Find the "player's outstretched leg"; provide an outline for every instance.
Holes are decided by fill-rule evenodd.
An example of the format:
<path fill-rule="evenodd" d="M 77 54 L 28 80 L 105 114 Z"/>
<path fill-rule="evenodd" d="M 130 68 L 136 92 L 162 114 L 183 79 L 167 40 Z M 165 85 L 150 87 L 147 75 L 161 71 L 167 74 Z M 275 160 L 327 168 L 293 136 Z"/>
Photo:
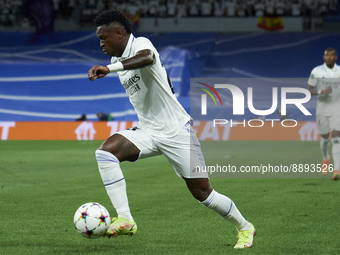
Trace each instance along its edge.
<path fill-rule="evenodd" d="M 229 222 L 235 226 L 238 231 L 237 239 L 238 239 L 237 243 L 233 248 L 250 248 L 253 243 L 253 239 L 255 235 L 255 228 L 250 222 L 246 221 L 232 200 L 226 196 L 220 194 L 214 190 L 210 194 L 207 199 L 201 202 L 205 206 L 215 211 L 216 212 Z"/>
<path fill-rule="evenodd" d="M 199 200 L 200 203 L 206 207 L 211 209 L 220 215 L 229 222 L 237 228 L 238 232 L 237 239 L 238 239 L 237 243 L 233 248 L 250 248 L 253 243 L 253 239 L 255 235 L 255 228 L 250 222 L 246 221 L 232 200 L 226 196 L 219 193 L 212 189 L 209 183 L 208 179 L 185 179 L 188 187 L 191 192 L 195 198 Z"/>

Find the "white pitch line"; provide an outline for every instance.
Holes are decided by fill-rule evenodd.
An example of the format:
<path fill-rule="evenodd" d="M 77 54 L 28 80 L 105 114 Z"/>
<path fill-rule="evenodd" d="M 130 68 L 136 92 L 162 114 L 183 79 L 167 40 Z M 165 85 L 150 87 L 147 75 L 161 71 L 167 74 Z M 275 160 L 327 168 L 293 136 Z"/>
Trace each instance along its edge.
<path fill-rule="evenodd" d="M 120 98 L 124 98 L 129 96 L 125 93 L 118 93 L 114 94 L 105 94 L 99 95 L 79 96 L 70 96 L 50 97 L 30 96 L 25 96 L 5 95 L 1 95 L 0 93 L 0 99 L 14 100 L 25 101 L 89 101 L 107 99 Z"/>
<path fill-rule="evenodd" d="M 44 113 L 35 112 L 21 111 L 4 109 L 0 109 L 0 113 L 13 114 L 17 115 L 21 115 L 37 117 L 57 118 L 71 119 L 75 119 L 79 118 L 81 114 L 64 114 Z M 130 109 L 122 112 L 115 112 L 109 113 L 114 117 L 119 117 L 127 115 L 135 115 L 136 113 L 135 111 Z M 91 119 L 96 118 L 96 114 L 86 114 L 87 117 Z"/>
<path fill-rule="evenodd" d="M 57 47 L 59 47 L 69 45 L 84 41 L 97 36 L 96 35 L 94 32 L 91 32 L 91 33 L 85 36 L 75 39 L 64 42 L 59 43 L 50 45 L 45 46 L 48 48 Z M 14 47 L 0 47 L 0 50 L 16 49 L 20 49 L 21 47 L 16 46 Z"/>
<path fill-rule="evenodd" d="M 89 75 L 81 73 L 83 74 L 77 74 L 61 75 L 41 76 L 37 76 L 17 77 L 0 77 L 0 82 L 17 82 L 36 81 L 47 81 L 60 80 L 79 79 L 88 79 L 88 76 Z M 119 76 L 115 73 L 113 73 L 106 77 L 106 78 Z"/>
<path fill-rule="evenodd" d="M 239 40 L 252 37 L 258 36 L 262 35 L 262 33 L 256 34 L 250 33 L 252 34 L 240 35 L 242 36 L 237 36 L 230 38 L 218 40 L 215 43 L 215 45 L 217 45 L 228 42 L 232 41 Z"/>

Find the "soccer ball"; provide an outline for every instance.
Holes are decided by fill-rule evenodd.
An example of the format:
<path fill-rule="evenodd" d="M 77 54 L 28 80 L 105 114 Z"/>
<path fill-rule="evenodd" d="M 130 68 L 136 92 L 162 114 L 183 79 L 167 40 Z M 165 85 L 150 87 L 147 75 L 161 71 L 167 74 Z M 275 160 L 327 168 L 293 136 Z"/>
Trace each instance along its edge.
<path fill-rule="evenodd" d="M 110 215 L 106 208 L 102 205 L 98 203 L 94 202 L 89 202 L 91 203 L 86 203 L 79 207 L 75 213 L 74 218 L 74 225 L 79 234 L 87 238 L 95 239 L 96 238 L 103 237 L 110 225 L 111 221 Z"/>

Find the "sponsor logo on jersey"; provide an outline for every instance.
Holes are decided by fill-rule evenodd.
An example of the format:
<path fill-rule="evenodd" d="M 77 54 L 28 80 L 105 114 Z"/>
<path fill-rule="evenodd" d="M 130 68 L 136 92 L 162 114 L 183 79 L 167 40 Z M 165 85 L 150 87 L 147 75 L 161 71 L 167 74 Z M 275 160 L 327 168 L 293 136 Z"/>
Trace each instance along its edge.
<path fill-rule="evenodd" d="M 129 97 L 135 93 L 140 90 L 141 90 L 140 86 L 136 83 L 141 79 L 138 75 L 139 74 L 135 74 L 135 75 L 131 77 L 122 83 L 122 84 L 126 91 Z"/>

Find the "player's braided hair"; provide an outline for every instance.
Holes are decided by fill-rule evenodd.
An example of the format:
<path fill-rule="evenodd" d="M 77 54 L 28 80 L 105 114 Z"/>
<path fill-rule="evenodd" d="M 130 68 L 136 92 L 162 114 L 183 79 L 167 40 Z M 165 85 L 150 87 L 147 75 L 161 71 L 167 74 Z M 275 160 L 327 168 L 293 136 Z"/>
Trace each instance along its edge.
<path fill-rule="evenodd" d="M 133 30 L 130 22 L 125 15 L 121 12 L 117 10 L 106 10 L 102 12 L 99 15 L 95 17 L 94 22 L 94 23 L 96 27 L 104 25 L 108 25 L 107 26 L 113 23 L 118 23 L 122 25 L 125 29 L 128 34 L 131 34 Z"/>

